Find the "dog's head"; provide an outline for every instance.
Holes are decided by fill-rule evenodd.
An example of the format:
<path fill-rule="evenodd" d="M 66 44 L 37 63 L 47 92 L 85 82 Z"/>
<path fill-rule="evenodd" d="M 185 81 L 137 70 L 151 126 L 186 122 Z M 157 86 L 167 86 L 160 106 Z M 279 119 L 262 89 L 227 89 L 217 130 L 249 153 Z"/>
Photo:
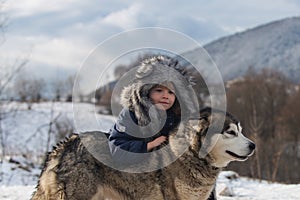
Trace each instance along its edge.
<path fill-rule="evenodd" d="M 227 112 L 216 110 L 210 108 L 206 108 L 200 111 L 200 118 L 193 127 L 196 132 L 196 137 L 192 141 L 191 148 L 198 152 L 200 157 L 206 158 L 213 166 L 218 167 L 223 167 L 227 166 L 229 162 L 234 161 L 244 161 L 253 154 L 255 148 L 255 144 L 249 139 L 245 137 L 242 133 L 242 128 L 238 120 L 235 119 L 232 115 Z"/>

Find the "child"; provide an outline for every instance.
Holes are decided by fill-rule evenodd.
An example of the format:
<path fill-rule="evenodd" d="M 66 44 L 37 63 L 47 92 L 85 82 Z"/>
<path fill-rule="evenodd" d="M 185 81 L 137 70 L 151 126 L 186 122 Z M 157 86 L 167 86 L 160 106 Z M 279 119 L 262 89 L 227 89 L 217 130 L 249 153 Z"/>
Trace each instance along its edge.
<path fill-rule="evenodd" d="M 174 91 L 164 85 L 157 84 L 152 87 L 147 95 L 152 103 L 158 109 L 167 113 L 166 122 L 163 127 L 159 132 L 155 133 L 149 133 L 149 137 L 142 137 L 147 136 L 138 129 L 133 133 L 127 133 L 120 128 L 120 124 L 124 124 L 126 128 L 126 122 L 130 122 L 131 120 L 138 124 L 134 111 L 124 109 L 121 113 L 117 123 L 111 131 L 109 139 L 112 144 L 119 147 L 124 150 L 137 153 L 144 153 L 149 152 L 166 142 L 170 131 L 176 127 L 179 124 L 180 116 L 178 112 L 176 116 L 175 110 L 178 110 L 177 106 L 178 106 L 174 92 Z M 134 137 L 139 135 L 141 137 Z M 149 131 L 150 129 L 144 131 Z M 135 132 L 140 132 L 138 134 Z"/>
<path fill-rule="evenodd" d="M 135 79 L 132 84 L 123 89 L 121 97 L 121 102 L 124 108 L 120 113 L 116 123 L 110 132 L 109 141 L 109 146 L 114 160 L 125 163 L 131 163 L 140 162 L 144 157 L 138 158 L 138 154 L 151 152 L 160 149 L 164 144 L 168 144 L 168 138 L 170 131 L 174 130 L 179 125 L 182 116 L 180 103 L 183 102 L 183 106 L 187 112 L 196 111 L 189 104 L 195 103 L 189 99 L 191 95 L 187 92 L 191 89 L 188 87 L 189 83 L 176 67 L 179 62 L 173 62 L 170 58 L 163 56 L 157 56 L 146 60 L 142 64 L 136 71 Z M 184 90 L 179 92 L 186 96 L 186 102 L 177 98 L 178 90 Z"/>

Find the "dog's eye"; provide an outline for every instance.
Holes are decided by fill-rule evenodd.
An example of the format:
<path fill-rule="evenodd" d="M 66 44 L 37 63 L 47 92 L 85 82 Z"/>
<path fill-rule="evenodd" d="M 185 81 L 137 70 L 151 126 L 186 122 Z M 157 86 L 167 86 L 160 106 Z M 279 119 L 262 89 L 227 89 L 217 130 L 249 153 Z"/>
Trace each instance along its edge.
<path fill-rule="evenodd" d="M 231 130 L 232 131 L 227 131 L 226 133 L 230 135 L 236 136 L 236 133 L 235 132 Z"/>

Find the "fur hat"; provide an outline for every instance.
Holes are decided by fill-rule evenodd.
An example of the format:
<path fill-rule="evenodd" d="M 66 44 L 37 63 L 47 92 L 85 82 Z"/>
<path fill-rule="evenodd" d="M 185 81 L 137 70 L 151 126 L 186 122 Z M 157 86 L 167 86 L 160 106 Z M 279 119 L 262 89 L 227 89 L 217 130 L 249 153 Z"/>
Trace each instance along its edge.
<path fill-rule="evenodd" d="M 149 98 L 149 91 L 156 85 L 165 85 L 165 83 L 172 83 L 175 89 L 176 98 L 180 105 L 181 113 L 181 117 L 187 118 L 194 117 L 199 114 L 199 107 L 198 102 L 196 96 L 192 87 L 192 77 L 188 76 L 185 69 L 179 64 L 179 60 L 165 56 L 160 55 L 151 57 L 142 61 L 141 65 L 136 68 L 135 75 L 134 79 L 131 84 L 124 88 L 121 94 L 121 103 L 123 107 L 125 107 L 134 112 L 138 122 L 138 124 L 144 126 L 148 124 L 152 119 L 156 119 L 157 115 L 159 115 L 155 109 L 151 109 L 152 105 L 151 101 Z"/>

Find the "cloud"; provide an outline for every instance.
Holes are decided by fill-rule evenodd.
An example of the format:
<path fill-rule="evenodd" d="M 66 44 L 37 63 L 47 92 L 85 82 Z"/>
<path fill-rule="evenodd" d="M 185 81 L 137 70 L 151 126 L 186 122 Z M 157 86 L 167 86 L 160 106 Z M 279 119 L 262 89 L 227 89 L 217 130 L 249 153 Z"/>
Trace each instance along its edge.
<path fill-rule="evenodd" d="M 5 4 L 4 11 L 9 13 L 13 15 L 13 17 L 25 17 L 38 15 L 42 13 L 49 13 L 66 11 L 71 7 L 80 4 L 80 0 L 63 0 L 65 1 L 55 0 L 50 1 L 44 0 L 31 0 L 25 1 L 11 0 L 6 3 Z"/>
<path fill-rule="evenodd" d="M 79 66 L 83 59 L 84 59 L 84 55 L 88 54 L 90 48 L 81 44 L 79 48 L 75 42 L 66 38 L 50 38 L 43 36 L 27 37 L 17 36 L 11 36 L 4 46 L 1 47 L 2 54 L 11 59 L 16 58 L 16 55 L 22 55 L 22 57 L 26 57 L 26 55 L 30 59 L 30 63 L 41 63 L 42 68 L 42 63 L 59 67 L 68 68 L 74 68 L 75 66 Z M 16 46 L 22 47 L 17 49 L 16 50 Z"/>
<path fill-rule="evenodd" d="M 43 38 L 39 43 L 35 45 L 31 59 L 35 62 L 43 63 L 47 63 L 49 65 L 58 66 L 56 67 L 72 68 L 80 66 L 81 63 L 84 58 L 83 54 L 84 55 L 88 53 L 88 48 L 83 46 L 83 45 L 78 46 L 75 42 L 66 38 L 54 38 L 50 39 L 46 38 Z"/>
<path fill-rule="evenodd" d="M 142 6 L 139 4 L 132 4 L 134 5 L 130 5 L 127 9 L 123 9 L 119 11 L 115 12 L 113 12 L 105 17 L 103 20 L 103 22 L 109 24 L 121 27 L 123 29 L 131 29 L 137 26 L 138 25 L 137 20 L 139 17 L 139 16 L 141 13 Z"/>
<path fill-rule="evenodd" d="M 53 10 L 53 7 L 49 6 L 47 7 L 42 5 L 43 1 L 34 0 L 30 1 L 27 1 L 17 2 L 13 0 L 5 4 L 4 9 L 5 12 L 9 13 L 15 17 L 21 17 L 30 16 L 39 13 L 47 12 Z"/>
<path fill-rule="evenodd" d="M 97 45 L 114 35 L 127 30 L 135 28 L 148 27 L 159 27 L 172 29 L 184 33 L 202 44 L 205 44 L 215 39 L 265 23 L 285 17 L 299 15 L 300 11 L 299 1 L 295 0 L 277 0 L 279 1 L 267 0 L 263 1 L 257 0 L 249 0 L 241 1 L 237 0 L 227 1 L 186 1 L 156 0 L 148 1 L 144 0 L 138 1 L 117 1 L 105 0 L 95 1 L 67 0 L 63 1 L 59 0 L 29 0 L 23 1 L 13 0 L 5 1 L 3 12 L 9 17 L 10 22 L 6 36 L 6 40 L 5 44 L 1 46 L 1 58 L 5 57 L 12 60 L 23 56 L 30 55 L 30 66 L 40 66 L 65 69 L 72 69 L 76 71 L 82 62 Z"/>

